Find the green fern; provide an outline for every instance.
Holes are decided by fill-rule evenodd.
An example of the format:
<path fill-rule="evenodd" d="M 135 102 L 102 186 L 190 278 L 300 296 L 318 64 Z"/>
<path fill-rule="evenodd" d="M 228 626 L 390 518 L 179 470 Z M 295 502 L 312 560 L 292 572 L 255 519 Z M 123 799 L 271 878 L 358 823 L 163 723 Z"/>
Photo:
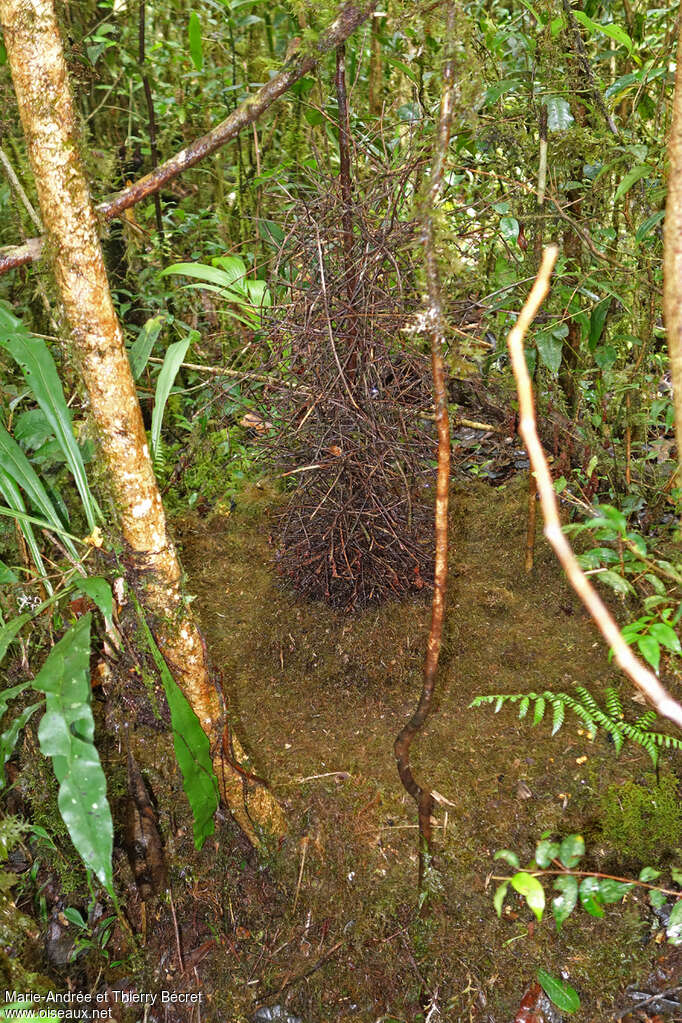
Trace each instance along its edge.
<path fill-rule="evenodd" d="M 618 754 L 627 740 L 638 745 L 648 753 L 654 767 L 658 769 L 659 751 L 662 747 L 669 750 L 682 750 L 682 739 L 668 734 L 651 730 L 657 716 L 653 710 L 648 710 L 633 723 L 625 721 L 622 702 L 616 690 L 610 687 L 605 690 L 603 708 L 585 687 L 576 685 L 576 697 L 562 692 L 545 691 L 541 693 L 492 694 L 476 697 L 469 706 L 471 708 L 494 704 L 495 714 L 506 704 L 519 704 L 519 719 L 524 719 L 533 706 L 532 722 L 534 726 L 540 724 L 549 708 L 552 713 L 552 735 L 556 734 L 564 724 L 566 709 L 571 710 L 584 725 L 591 740 L 595 737 L 600 729 L 609 735 Z"/>

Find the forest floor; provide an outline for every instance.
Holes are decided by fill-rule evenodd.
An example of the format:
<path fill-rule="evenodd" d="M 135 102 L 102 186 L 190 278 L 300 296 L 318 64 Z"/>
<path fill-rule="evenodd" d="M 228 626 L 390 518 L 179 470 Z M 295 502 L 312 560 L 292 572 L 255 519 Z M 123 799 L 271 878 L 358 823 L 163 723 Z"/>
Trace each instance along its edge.
<path fill-rule="evenodd" d="M 286 811 L 290 833 L 279 850 L 258 861 L 225 828 L 219 845 L 193 858 L 193 926 L 186 921 L 185 947 L 213 941 L 196 976 L 206 994 L 202 1017 L 235 1023 L 252 1018 L 303 1022 L 416 1020 L 422 991 L 444 1020 L 512 1023 L 525 989 L 540 967 L 567 977 L 583 998 L 576 1022 L 617 1019 L 634 1005 L 625 990 L 629 983 L 650 992 L 678 984 L 679 957 L 655 938 L 659 928 L 640 896 L 607 908 L 603 920 L 576 911 L 557 936 L 550 913 L 537 924 L 515 895 L 500 921 L 493 910 L 494 874 L 505 873 L 492 856 L 498 848 L 514 848 L 527 863 L 542 832 L 584 834 L 591 868 L 622 874 L 640 867 L 604 828 L 605 806 L 626 782 L 654 783 L 648 756 L 635 746 L 618 756 L 603 737 L 591 742 L 571 719 L 554 738 L 548 721 L 534 728 L 511 710 L 467 709 L 477 694 L 570 689 L 573 683 L 585 684 L 599 698 L 608 684 L 621 690 L 626 711 L 638 715 L 628 685 L 612 672 L 603 643 L 539 537 L 534 571 L 523 572 L 527 474 L 522 472 L 496 488 L 482 481 L 453 485 L 448 612 L 436 711 L 413 746 L 414 773 L 450 801 L 438 811 L 435 889 L 431 909 L 422 920 L 416 915 L 416 810 L 399 783 L 391 746 L 418 698 L 430 609 L 427 596 L 347 615 L 301 601 L 288 593 L 272 567 L 272 494 L 250 487 L 230 514 L 186 517 L 177 527 L 183 558 L 212 656 L 223 675 L 235 723 L 259 773 L 266 774 Z M 677 818 L 671 822 L 671 845 L 682 845 Z M 188 901 L 175 891 L 179 915 Z M 178 868 L 174 869 L 176 889 L 184 889 Z"/>
<path fill-rule="evenodd" d="M 510 873 L 494 851 L 510 848 L 527 864 L 542 833 L 585 835 L 588 868 L 635 877 L 643 864 L 668 865 L 682 842 L 673 755 L 663 755 L 659 789 L 646 752 L 629 745 L 619 755 L 602 736 L 592 742 L 571 717 L 553 738 L 549 720 L 534 727 L 511 709 L 468 709 L 476 695 L 587 687 L 600 700 L 609 684 L 620 690 L 628 719 L 642 712 L 629 687 L 610 667 L 604 645 L 539 536 L 533 572 L 523 571 L 528 476 L 513 467 L 500 485 L 458 477 L 453 484 L 447 621 L 435 711 L 412 748 L 415 775 L 449 801 L 439 806 L 432 891 L 424 917 L 417 914 L 417 839 L 415 806 L 398 781 L 392 742 L 418 701 L 430 608 L 429 594 L 351 614 L 308 603 L 292 595 L 276 572 L 270 535 L 282 497 L 250 484 L 232 504 L 176 519 L 175 532 L 212 658 L 223 677 L 234 723 L 258 773 L 268 778 L 286 813 L 290 831 L 280 846 L 255 854 L 229 818 L 219 812 L 217 833 L 196 853 L 159 691 L 156 717 L 144 674 L 133 664 L 102 706 L 110 721 L 104 735 L 130 734 L 101 746 L 117 830 L 117 876 L 129 917 L 145 941 L 132 956 L 124 935 L 115 933 L 107 954 L 124 962 L 110 968 L 95 951 L 72 961 L 64 905 L 87 905 L 87 887 L 76 879 L 78 861 L 66 860 L 42 889 L 53 907 L 47 938 L 31 969 L 44 969 L 44 947 L 55 973 L 71 988 L 108 989 L 114 1017 L 126 1023 L 410 1023 L 419 1019 L 472 1023 L 513 1023 L 525 990 L 541 968 L 566 977 L 582 996 L 575 1023 L 680 1019 L 676 993 L 638 1013 L 635 1003 L 681 983 L 682 954 L 662 942 L 663 930 L 640 894 L 606 907 L 603 920 L 576 909 L 558 936 L 549 910 L 540 924 L 513 892 L 501 920 L 493 910 L 494 874 Z M 126 745 L 128 741 L 154 798 L 165 843 L 172 900 L 162 894 L 142 911 L 122 847 L 126 800 Z M 41 757 L 31 757 L 22 768 L 39 796 L 32 815 L 50 829 L 59 825 L 54 788 Z M 172 1003 L 123 1011 L 120 998 L 160 990 L 201 996 L 201 1004 Z M 660 792 L 659 807 L 643 811 L 633 796 Z M 547 1012 L 540 1023 L 555 1023 L 561 1016 Z"/>

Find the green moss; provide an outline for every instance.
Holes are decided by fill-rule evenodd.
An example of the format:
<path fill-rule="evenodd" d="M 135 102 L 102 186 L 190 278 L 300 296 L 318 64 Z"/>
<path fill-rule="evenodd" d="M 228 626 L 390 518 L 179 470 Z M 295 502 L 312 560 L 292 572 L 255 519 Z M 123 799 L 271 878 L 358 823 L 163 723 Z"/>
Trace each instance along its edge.
<path fill-rule="evenodd" d="M 647 774 L 643 785 L 632 781 L 610 786 L 602 798 L 603 821 L 602 826 L 604 838 L 623 858 L 636 860 L 642 863 L 660 863 L 667 853 L 682 843 L 682 808 L 679 797 L 677 779 L 671 774 L 663 775 L 657 784 L 654 774 Z"/>

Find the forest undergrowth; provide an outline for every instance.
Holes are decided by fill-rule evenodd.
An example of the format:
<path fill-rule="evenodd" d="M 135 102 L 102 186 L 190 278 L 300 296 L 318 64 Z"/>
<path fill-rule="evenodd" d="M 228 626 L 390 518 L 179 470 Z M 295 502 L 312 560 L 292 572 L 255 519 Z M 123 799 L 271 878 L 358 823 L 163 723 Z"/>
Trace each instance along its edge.
<path fill-rule="evenodd" d="M 504 846 L 532 855 L 534 835 L 582 832 L 590 850 L 591 868 L 619 873 L 639 866 L 616 827 L 607 827 L 621 785 L 650 786 L 652 768 L 642 750 L 627 747 L 618 758 L 604 737 L 593 741 L 572 722 L 552 739 L 547 723 L 534 728 L 505 709 L 496 717 L 467 707 L 480 693 L 569 688 L 579 682 L 596 694 L 623 684 L 609 667 L 604 646 L 542 542 L 532 574 L 523 572 L 527 475 L 518 473 L 497 489 L 484 482 L 456 482 L 453 495 L 451 577 L 442 679 L 437 710 L 415 749 L 415 767 L 444 798 L 436 829 L 438 874 L 433 909 L 422 921 L 414 913 L 415 825 L 393 764 L 392 741 L 419 684 L 427 615 L 421 598 L 349 615 L 290 597 L 273 569 L 268 535 L 275 499 L 267 488 L 249 487 L 230 514 L 186 517 L 179 526 L 183 558 L 211 651 L 227 684 L 234 720 L 240 723 L 256 770 L 265 768 L 285 807 L 291 830 L 281 849 L 273 854 L 259 899 L 243 900 L 229 943 L 214 949 L 201 973 L 235 1020 L 245 1018 L 260 1005 L 279 1004 L 305 1021 L 413 1019 L 423 985 L 434 992 L 444 1019 L 506 1022 L 516 1012 L 521 994 L 540 966 L 569 977 L 583 998 L 579 1020 L 602 1020 L 629 1004 L 625 989 L 663 954 L 656 940 L 657 922 L 636 896 L 623 907 L 608 907 L 604 919 L 571 919 L 557 937 L 549 918 L 537 925 L 520 899 L 498 921 L 492 906 L 492 854 Z M 671 854 L 680 841 L 680 820 L 673 812 L 661 826 L 660 855 Z M 664 757 L 660 777 L 675 792 L 674 763 Z"/>

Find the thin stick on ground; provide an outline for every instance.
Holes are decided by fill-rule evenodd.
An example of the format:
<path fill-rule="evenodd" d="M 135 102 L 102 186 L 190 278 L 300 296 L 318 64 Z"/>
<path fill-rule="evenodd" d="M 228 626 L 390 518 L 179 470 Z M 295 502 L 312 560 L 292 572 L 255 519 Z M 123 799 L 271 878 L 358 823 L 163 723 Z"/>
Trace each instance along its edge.
<path fill-rule="evenodd" d="M 558 505 L 549 468 L 537 432 L 531 381 L 527 368 L 524 351 L 524 338 L 549 290 L 551 274 L 559 251 L 555 244 L 545 248 L 541 265 L 532 289 L 508 338 L 508 345 L 519 398 L 519 432 L 526 446 L 532 468 L 535 473 L 545 523 L 544 534 L 552 547 L 567 576 L 568 580 L 590 614 L 600 632 L 613 651 L 616 662 L 661 716 L 682 727 L 682 705 L 670 695 L 653 673 L 638 659 L 625 641 L 615 620 L 583 572 L 562 530 Z"/>
<path fill-rule="evenodd" d="M 430 177 L 422 235 L 425 258 L 428 298 L 425 323 L 430 334 L 433 387 L 438 443 L 435 521 L 435 561 L 431 624 L 425 659 L 422 692 L 415 712 L 396 738 L 394 748 L 399 776 L 404 787 L 417 803 L 419 827 L 419 892 L 423 895 L 425 870 L 432 852 L 432 817 L 434 798 L 430 789 L 416 782 L 410 766 L 409 755 L 412 741 L 427 719 L 432 707 L 443 629 L 447 576 L 450 439 L 444 367 L 442 353 L 445 338 L 441 299 L 440 279 L 435 249 L 433 213 L 443 188 L 443 169 L 448 148 L 452 118 L 454 86 L 454 60 L 451 49 L 454 36 L 454 7 L 451 3 L 448 10 L 447 36 L 450 53 L 445 64 L 438 133 Z"/>

